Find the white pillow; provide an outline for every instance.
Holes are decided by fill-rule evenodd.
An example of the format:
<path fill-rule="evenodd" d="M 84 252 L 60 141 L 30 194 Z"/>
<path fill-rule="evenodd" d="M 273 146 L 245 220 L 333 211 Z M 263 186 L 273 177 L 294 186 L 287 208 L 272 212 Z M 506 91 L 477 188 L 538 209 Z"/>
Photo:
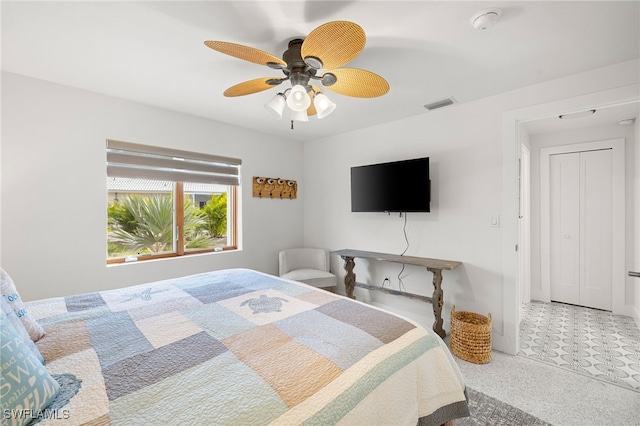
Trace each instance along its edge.
<path fill-rule="evenodd" d="M 11 278 L 3 268 L 0 268 L 0 293 L 2 296 L 8 303 L 22 322 L 32 341 L 36 341 L 43 337 L 45 333 L 42 327 L 37 322 L 33 316 L 28 312 L 18 293 L 14 283 Z"/>

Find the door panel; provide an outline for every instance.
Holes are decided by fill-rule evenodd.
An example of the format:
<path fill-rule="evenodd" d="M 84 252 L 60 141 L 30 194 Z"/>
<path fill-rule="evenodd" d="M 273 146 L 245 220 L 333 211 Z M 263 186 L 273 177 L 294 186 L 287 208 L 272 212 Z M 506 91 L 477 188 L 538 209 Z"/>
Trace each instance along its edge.
<path fill-rule="evenodd" d="M 607 150 L 580 152 L 581 172 L 581 233 L 581 283 L 580 304 L 586 306 L 607 310 L 612 309 L 612 178 L 612 150 Z"/>
<path fill-rule="evenodd" d="M 551 219 L 550 223 L 551 263 L 551 300 L 574 304 L 580 304 L 580 228 L 579 224 L 580 208 L 579 186 L 580 182 L 580 160 L 579 153 L 550 155 L 550 197 Z"/>

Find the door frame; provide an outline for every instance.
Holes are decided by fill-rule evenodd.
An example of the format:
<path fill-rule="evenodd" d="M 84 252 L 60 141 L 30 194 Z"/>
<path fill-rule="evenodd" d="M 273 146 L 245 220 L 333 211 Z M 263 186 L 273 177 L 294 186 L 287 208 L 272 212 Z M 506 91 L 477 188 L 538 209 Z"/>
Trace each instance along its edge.
<path fill-rule="evenodd" d="M 614 139 L 556 146 L 541 148 L 540 153 L 540 263 L 540 287 L 542 299 L 547 302 L 551 301 L 551 287 L 550 224 L 551 220 L 550 203 L 550 155 L 586 151 L 612 149 L 612 203 L 613 207 L 612 216 L 612 310 L 614 314 L 628 315 L 625 303 L 625 261 L 626 257 L 625 218 L 625 138 Z"/>
<path fill-rule="evenodd" d="M 519 261 L 518 245 L 520 241 L 518 221 L 518 160 L 520 156 L 521 141 L 519 131 L 520 123 L 536 120 L 570 112 L 576 112 L 594 108 L 600 108 L 639 102 L 640 85 L 638 83 L 615 88 L 511 110 L 503 112 L 502 141 L 502 185 L 503 183 L 502 206 L 503 214 L 501 219 L 503 228 L 502 237 L 502 260 L 503 320 L 502 335 L 495 336 L 495 349 L 516 356 L 519 346 L 520 306 L 521 301 L 519 271 L 522 266 Z"/>
<path fill-rule="evenodd" d="M 529 303 L 531 300 L 531 206 L 530 199 L 531 195 L 530 174 L 530 150 L 525 144 L 521 144 L 521 154 L 519 166 L 520 168 L 519 201 L 520 205 L 519 216 L 519 232 L 520 238 L 519 251 L 520 255 L 519 260 L 519 276 L 521 288 L 521 298 L 520 303 Z"/>

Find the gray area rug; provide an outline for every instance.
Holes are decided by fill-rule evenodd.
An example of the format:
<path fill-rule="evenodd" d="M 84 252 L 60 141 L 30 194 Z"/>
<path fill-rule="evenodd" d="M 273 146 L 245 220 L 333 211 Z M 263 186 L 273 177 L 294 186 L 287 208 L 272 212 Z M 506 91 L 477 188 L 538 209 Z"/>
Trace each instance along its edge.
<path fill-rule="evenodd" d="M 503 402 L 473 389 L 467 387 L 467 393 L 469 400 L 469 408 L 471 413 L 471 417 L 457 419 L 454 423 L 455 426 L 467 425 L 518 426 L 550 426 L 550 424 L 517 408 Z"/>

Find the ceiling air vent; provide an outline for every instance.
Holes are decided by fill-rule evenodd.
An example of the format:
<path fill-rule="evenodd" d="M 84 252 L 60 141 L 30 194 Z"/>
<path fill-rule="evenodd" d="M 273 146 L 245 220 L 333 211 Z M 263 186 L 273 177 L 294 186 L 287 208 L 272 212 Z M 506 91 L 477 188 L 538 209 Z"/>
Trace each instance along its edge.
<path fill-rule="evenodd" d="M 448 106 L 453 104 L 456 103 L 455 99 L 452 97 L 451 97 L 440 100 L 427 104 L 424 105 L 425 108 L 430 111 L 440 108 Z"/>

